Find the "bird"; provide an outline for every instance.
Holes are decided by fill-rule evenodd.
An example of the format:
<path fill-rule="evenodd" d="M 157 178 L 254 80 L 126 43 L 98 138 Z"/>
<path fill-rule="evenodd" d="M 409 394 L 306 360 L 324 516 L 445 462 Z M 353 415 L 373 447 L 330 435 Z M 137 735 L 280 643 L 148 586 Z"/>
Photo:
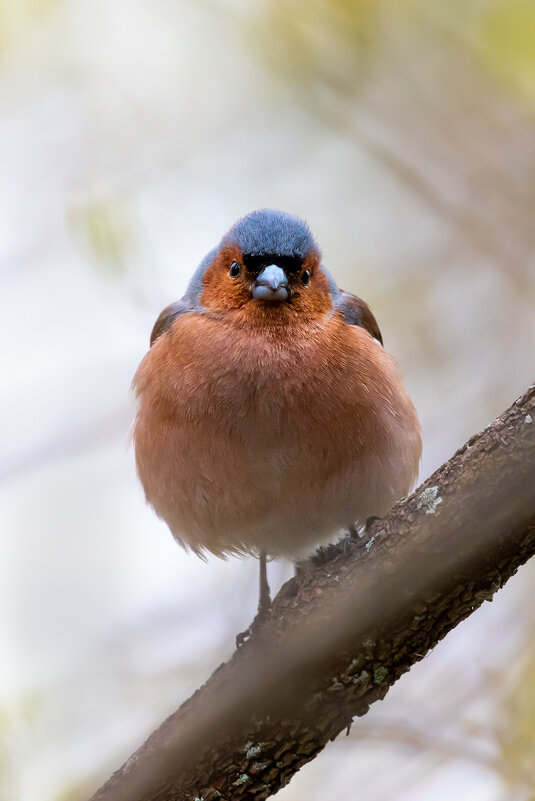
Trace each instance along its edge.
<path fill-rule="evenodd" d="M 399 499 L 409 494 L 417 478 L 422 449 L 419 419 L 395 361 L 384 349 L 381 331 L 366 301 L 340 288 L 322 261 L 321 252 L 307 223 L 283 210 L 259 209 L 239 219 L 199 264 L 182 298 L 163 309 L 152 330 L 149 349 L 132 380 L 138 406 L 133 431 L 137 470 L 148 502 L 182 546 L 200 556 L 254 555 L 260 562 L 260 594 L 256 621 L 269 615 L 270 600 L 265 561 L 283 556 L 296 562 L 346 531 L 354 532 L 370 518 L 384 516 Z"/>

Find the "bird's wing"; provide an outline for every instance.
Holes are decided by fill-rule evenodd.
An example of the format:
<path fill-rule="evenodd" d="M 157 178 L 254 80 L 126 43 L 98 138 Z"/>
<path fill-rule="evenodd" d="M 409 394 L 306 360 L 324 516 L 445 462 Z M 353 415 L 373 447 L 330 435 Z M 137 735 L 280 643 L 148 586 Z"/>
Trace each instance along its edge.
<path fill-rule="evenodd" d="M 151 347 L 159 336 L 169 329 L 176 318 L 181 315 L 195 310 L 193 305 L 184 297 L 166 307 L 160 314 L 152 330 L 150 340 Z"/>
<path fill-rule="evenodd" d="M 334 303 L 335 310 L 341 311 L 346 322 L 350 325 L 357 325 L 362 327 L 368 331 L 374 339 L 383 345 L 382 335 L 376 320 L 367 303 L 358 297 L 342 290 L 339 290 Z"/>

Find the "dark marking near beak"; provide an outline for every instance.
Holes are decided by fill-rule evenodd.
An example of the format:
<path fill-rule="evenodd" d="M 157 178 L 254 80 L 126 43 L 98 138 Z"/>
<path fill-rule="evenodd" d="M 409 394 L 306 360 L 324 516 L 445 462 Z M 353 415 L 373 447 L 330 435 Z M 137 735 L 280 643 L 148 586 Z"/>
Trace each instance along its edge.
<path fill-rule="evenodd" d="M 260 272 L 255 281 L 252 293 L 252 298 L 269 301 L 285 301 L 288 297 L 288 279 L 284 271 L 277 264 L 270 264 Z"/>

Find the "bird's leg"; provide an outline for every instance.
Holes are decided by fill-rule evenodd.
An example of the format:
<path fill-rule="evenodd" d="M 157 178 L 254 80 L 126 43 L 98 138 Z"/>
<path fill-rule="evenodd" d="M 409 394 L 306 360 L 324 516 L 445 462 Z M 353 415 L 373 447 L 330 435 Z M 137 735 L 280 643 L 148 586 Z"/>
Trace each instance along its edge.
<path fill-rule="evenodd" d="M 351 539 L 358 539 L 359 537 L 358 530 L 357 526 L 353 523 L 349 527 L 348 531 Z"/>
<path fill-rule="evenodd" d="M 370 526 L 377 520 L 381 518 L 376 516 L 372 516 L 367 518 L 363 527 L 359 528 L 356 524 L 352 524 L 348 527 L 349 537 L 344 538 L 343 545 L 343 551 L 346 555 L 349 551 L 352 543 L 363 538 L 368 534 Z"/>
<path fill-rule="evenodd" d="M 260 622 L 267 617 L 271 609 L 271 602 L 269 585 L 267 579 L 267 561 L 266 554 L 261 552 L 259 556 L 259 598 L 258 611 L 254 621 L 253 622 L 253 626 L 257 621 Z"/>
<path fill-rule="evenodd" d="M 363 529 L 359 529 L 355 524 L 351 524 L 348 529 L 349 533 L 351 539 L 360 539 L 365 536 L 371 526 L 375 521 L 381 519 L 377 516 L 371 516 L 366 519 Z"/>
<path fill-rule="evenodd" d="M 257 614 L 248 629 L 240 633 L 236 637 L 236 647 L 240 648 L 269 616 L 271 609 L 271 602 L 269 586 L 267 578 L 267 558 L 265 552 L 259 553 L 259 601 Z"/>
<path fill-rule="evenodd" d="M 368 533 L 369 530 L 375 521 L 380 520 L 381 518 L 377 516 L 373 515 L 369 517 L 368 517 L 365 522 L 365 533 Z"/>

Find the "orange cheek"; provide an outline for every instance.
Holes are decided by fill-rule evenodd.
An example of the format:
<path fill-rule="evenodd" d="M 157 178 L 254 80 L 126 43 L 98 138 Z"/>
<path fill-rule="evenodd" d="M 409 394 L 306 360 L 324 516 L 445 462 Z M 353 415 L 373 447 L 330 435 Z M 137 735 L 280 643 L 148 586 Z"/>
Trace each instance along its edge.
<path fill-rule="evenodd" d="M 311 273 L 311 280 L 309 285 L 305 287 L 300 287 L 299 291 L 294 300 L 294 304 L 300 315 L 311 319 L 320 317 L 332 310 L 332 302 L 329 285 L 326 277 L 319 268 L 319 257 L 315 254 L 311 254 L 305 260 L 303 264 L 303 269 L 308 269 Z"/>
<path fill-rule="evenodd" d="M 236 246 L 228 246 L 216 257 L 205 273 L 203 280 L 204 289 L 201 295 L 201 303 L 205 308 L 216 311 L 225 311 L 239 308 L 250 299 L 250 293 L 248 288 L 245 284 L 241 275 L 233 279 L 229 274 L 230 266 L 234 260 L 242 264 L 242 257 L 241 250 Z"/>

